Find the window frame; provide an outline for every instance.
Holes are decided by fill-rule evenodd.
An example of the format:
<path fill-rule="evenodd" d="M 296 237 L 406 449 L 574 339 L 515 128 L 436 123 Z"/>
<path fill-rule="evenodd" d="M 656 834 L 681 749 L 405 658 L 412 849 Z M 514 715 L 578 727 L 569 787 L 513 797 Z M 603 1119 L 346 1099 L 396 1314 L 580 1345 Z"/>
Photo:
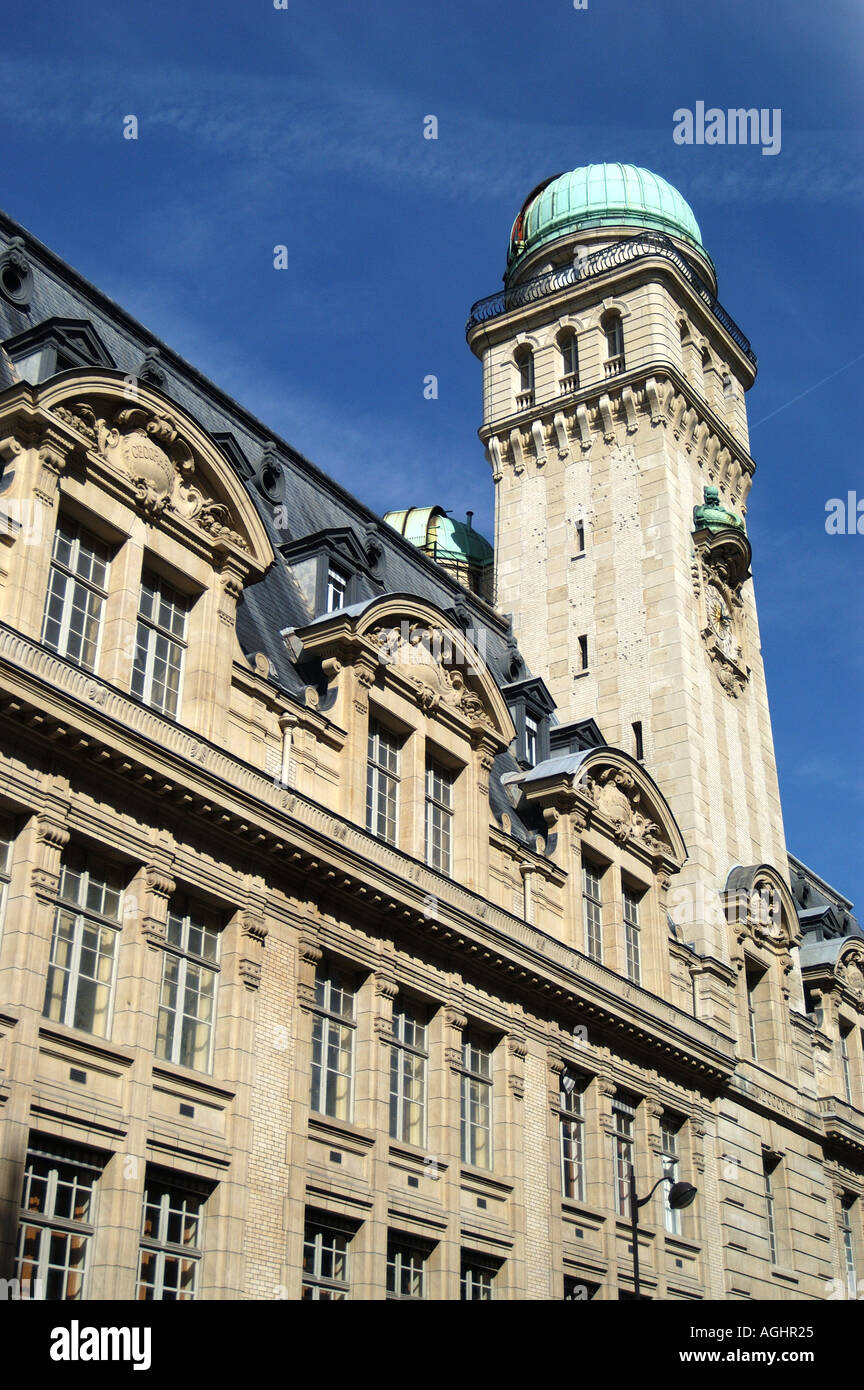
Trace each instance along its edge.
<path fill-rule="evenodd" d="M 119 951 L 122 939 L 124 888 L 111 885 L 110 875 L 113 866 L 85 851 L 66 856 L 61 862 L 60 879 L 54 904 L 54 913 L 42 1013 L 44 1019 L 108 1040 L 111 1036 Z M 82 982 L 107 989 L 104 1032 L 77 1022 L 79 997 L 82 992 Z M 104 892 L 117 893 L 117 916 L 111 916 L 63 896 L 67 873 L 77 876 L 85 904 L 90 895 L 91 881 L 97 881 Z M 81 956 L 85 949 L 85 932 L 98 930 L 97 963 L 108 953 L 102 950 L 102 941 L 111 941 L 111 970 L 109 982 L 81 974 Z M 70 939 L 57 935 L 63 913 L 73 921 L 68 969 L 55 959 L 58 947 Z M 55 975 L 65 977 L 59 994 L 52 994 Z M 56 996 L 60 1001 L 58 1018 L 49 1011 L 49 1005 Z M 97 1020 L 94 989 L 92 1024 Z M 108 871 L 108 877 L 97 879 L 95 872 Z M 118 867 L 115 872 L 118 880 L 123 876 Z"/>
<path fill-rule="evenodd" d="M 350 1247 L 356 1231 L 325 1212 L 307 1212 L 304 1223 L 301 1283 L 301 1301 L 348 1301 L 350 1297 L 351 1257 Z M 338 1279 L 332 1275 L 324 1274 L 322 1268 L 325 1254 L 343 1259 L 344 1278 Z M 324 1236 L 333 1237 L 332 1247 L 325 1252 Z M 312 1252 L 312 1269 L 307 1268 L 307 1253 L 311 1245 Z M 343 1242 L 343 1248 L 337 1252 L 335 1242 Z"/>
<path fill-rule="evenodd" d="M 396 1142 L 413 1144 L 421 1148 L 426 1146 L 427 1134 L 428 1071 L 429 1057 L 429 1011 L 425 1006 L 400 993 L 393 1002 L 393 1041 L 390 1045 L 389 1095 L 389 1137 Z M 406 1077 L 407 1058 L 418 1058 L 420 1071 L 419 1076 L 420 1100 L 406 1096 L 406 1081 L 415 1079 Z M 419 1138 L 410 1137 L 410 1119 L 406 1114 L 406 1108 L 416 1104 L 419 1112 Z M 413 1030 L 422 1030 L 422 1039 L 419 1043 L 413 1035 L 410 1042 L 405 1035 L 408 1023 Z"/>
<path fill-rule="evenodd" d="M 463 1250 L 460 1259 L 460 1301 L 495 1301 L 495 1283 L 502 1267 L 501 1263 L 478 1252 Z M 473 1293 L 475 1287 L 488 1291 L 477 1294 Z"/>
<path fill-rule="evenodd" d="M 473 1028 L 467 1028 L 463 1035 L 460 1065 L 460 1155 L 461 1163 L 492 1171 L 494 1160 L 494 1057 L 496 1044 L 491 1036 Z M 488 1070 L 476 1064 L 479 1059 L 485 1059 Z M 485 1136 L 485 1146 L 477 1143 L 478 1135 Z M 477 1120 L 478 1106 L 481 1118 Z"/>
<path fill-rule="evenodd" d="M 582 913 L 585 953 L 587 957 L 599 964 L 603 964 L 603 947 L 604 909 L 603 879 L 607 871 L 607 867 L 601 866 L 598 862 L 583 856 L 582 863 Z M 588 875 L 595 877 L 597 886 L 596 896 L 588 891 Z M 594 914 L 596 908 L 596 919 Z"/>
<path fill-rule="evenodd" d="M 204 1254 L 203 1243 L 204 1209 L 209 1194 L 183 1182 L 172 1173 L 161 1175 L 148 1168 L 142 1198 L 141 1231 L 139 1237 L 139 1253 L 135 1301 L 194 1301 L 199 1297 L 201 1268 Z M 198 1203 L 194 1214 L 196 1241 L 193 1245 L 169 1241 L 170 1217 L 179 1210 L 171 1205 L 171 1199 L 179 1196 L 184 1206 L 178 1209 L 185 1213 L 185 1203 L 190 1200 Z M 193 1269 L 192 1292 L 186 1296 L 165 1297 L 165 1265 L 168 1260 L 187 1261 Z M 151 1299 L 142 1297 L 142 1289 L 151 1286 L 142 1284 L 143 1261 L 148 1252 L 155 1257 L 156 1277 L 153 1284 L 154 1293 Z M 159 1227 L 155 1236 L 145 1235 L 148 1208 L 157 1205 L 147 1200 L 151 1189 L 159 1191 Z"/>
<path fill-rule="evenodd" d="M 311 1049 L 310 1106 L 311 1112 L 349 1123 L 353 1123 L 356 1066 L 357 1008 L 358 985 L 355 977 L 335 967 L 324 966 L 317 969 L 315 980 L 315 999 L 311 1010 L 313 1017 Z M 348 1042 L 349 1069 L 347 1073 L 330 1069 L 328 1061 L 335 1036 L 337 1056 L 342 1055 L 342 1044 L 340 1039 L 343 1035 Z M 351 1001 L 350 1014 L 341 1013 L 331 1007 L 334 991 Z M 347 1077 L 348 1086 L 344 1103 L 345 1114 L 339 1113 L 338 1080 Z M 334 1109 L 325 1108 L 330 1104 L 331 1078 L 333 1078 Z M 324 1102 L 323 1109 L 315 1100 Z"/>
<path fill-rule="evenodd" d="M 96 674 L 100 661 L 105 609 L 109 596 L 113 554 L 111 546 L 70 513 L 60 511 L 55 526 L 43 612 L 40 641 L 46 649 L 83 670 Z M 92 621 L 90 602 L 94 597 L 98 604 L 92 661 L 71 655 L 69 649 L 71 620 L 75 610 L 75 599 L 80 591 L 87 595 L 86 617 Z M 94 563 L 101 563 L 104 569 L 102 584 L 98 584 L 90 577 L 86 578 L 77 571 L 77 563 L 80 556 L 83 537 L 94 544 L 88 548 L 91 558 L 91 573 Z M 59 619 L 49 613 L 52 600 L 58 596 L 54 584 L 57 576 L 62 580 L 63 588 L 59 600 L 61 610 Z M 57 549 L 59 539 L 68 540 L 71 550 L 69 564 L 58 560 Z M 60 629 L 57 642 L 50 641 L 47 635 L 48 620 L 58 624 Z M 104 551 L 104 558 L 100 559 L 98 549 Z"/>
<path fill-rule="evenodd" d="M 428 1261 L 432 1249 L 428 1243 L 406 1235 L 401 1232 L 390 1230 L 387 1237 L 386 1286 L 386 1297 L 388 1301 L 422 1301 L 428 1298 Z M 408 1276 L 409 1280 L 413 1277 L 412 1268 L 419 1265 L 420 1293 L 406 1293 L 399 1290 L 404 1273 L 403 1262 L 406 1256 L 408 1261 Z"/>
<path fill-rule="evenodd" d="M 398 846 L 400 805 L 401 755 L 405 739 L 375 716 L 370 714 L 367 738 L 366 789 L 366 831 L 389 845 Z M 377 755 L 383 742 L 389 745 L 388 751 L 393 755 L 393 768 L 387 768 Z M 380 825 L 382 803 L 382 790 L 384 795 L 385 832 L 375 827 Z M 387 833 L 386 827 L 392 819 L 392 835 Z M 389 800 L 392 793 L 392 806 Z"/>
<path fill-rule="evenodd" d="M 630 1172 L 635 1165 L 636 1128 L 639 1102 L 638 1098 L 624 1091 L 617 1091 L 612 1099 L 612 1114 L 613 1130 L 612 1134 L 615 1211 L 619 1218 L 630 1219 Z"/>
<path fill-rule="evenodd" d="M 559 1079 L 559 1151 L 562 1200 L 582 1203 L 586 1201 L 585 1126 L 585 1114 L 584 1095 L 588 1080 L 566 1066 Z M 572 1080 L 573 1085 L 569 1090 L 565 1084 L 566 1080 Z"/>
<path fill-rule="evenodd" d="M 623 907 L 625 971 L 628 980 L 638 986 L 642 986 L 642 963 L 640 906 L 644 893 L 632 887 L 626 883 L 622 883 L 622 901 Z"/>
<path fill-rule="evenodd" d="M 90 1245 L 96 1230 L 95 1209 L 98 1182 L 104 1172 L 104 1161 L 97 1152 L 31 1133 L 24 1165 L 14 1265 L 17 1279 L 28 1285 L 31 1297 L 52 1301 L 84 1301 L 89 1281 Z M 56 1210 L 61 1170 L 66 1176 L 64 1187 L 71 1187 L 73 1203 L 79 1192 L 79 1174 L 90 1173 L 89 1185 L 80 1182 L 80 1189 L 87 1192 L 86 1219 L 61 1216 Z M 62 1269 L 64 1289 L 68 1290 L 68 1281 L 71 1276 L 69 1254 L 76 1236 L 80 1242 L 81 1257 L 78 1290 L 70 1296 L 67 1291 L 57 1300 L 49 1295 L 50 1270 Z M 39 1182 L 45 1182 L 46 1209 L 41 1211 L 32 1207 L 33 1177 Z M 53 1245 L 58 1236 L 66 1242 L 66 1255 L 62 1265 L 52 1265 Z M 29 1231 L 38 1231 L 38 1251 L 34 1258 L 23 1253 Z M 32 1172 L 33 1162 L 47 1166 L 47 1173 L 38 1175 Z M 21 1275 L 26 1266 L 30 1272 Z"/>
<path fill-rule="evenodd" d="M 145 563 L 141 571 L 135 634 L 135 646 L 130 679 L 130 696 L 163 717 L 178 721 L 183 706 L 183 693 L 189 645 L 189 622 L 195 600 L 174 585 L 157 570 Z M 153 699 L 154 669 L 158 656 L 158 643 L 160 638 L 171 650 L 179 653 L 177 664 L 177 680 L 173 709 L 164 702 L 158 703 Z M 169 602 L 173 611 L 183 611 L 182 637 L 176 634 L 157 619 L 142 613 L 146 582 L 153 590 L 153 607 Z M 146 634 L 143 665 L 138 661 L 142 648 L 142 632 Z M 135 687 L 140 672 L 140 690 Z M 166 674 L 171 669 L 166 659 Z"/>
<path fill-rule="evenodd" d="M 174 896 L 169 902 L 165 937 L 162 945 L 163 957 L 154 1054 L 159 1060 L 210 1075 L 213 1069 L 221 961 L 223 926 L 212 926 L 204 920 L 205 915 L 217 918 L 221 915 L 183 894 Z M 201 972 L 201 979 L 208 978 L 202 973 L 206 970 L 213 981 L 208 1026 L 206 1065 L 200 1066 L 184 1059 L 183 1054 L 188 1023 L 201 1023 L 200 1019 L 193 1020 L 186 1012 L 190 968 Z M 212 958 L 192 950 L 188 943 L 193 929 L 215 938 L 215 954 Z M 175 985 L 175 1005 L 170 1009 L 164 1002 L 169 965 L 172 960 L 177 962 L 178 971 Z M 163 1014 L 171 1016 L 173 1021 L 170 1026 L 171 1038 L 168 1054 L 160 1050 Z M 181 943 L 170 941 L 171 917 L 180 917 Z M 199 911 L 203 914 L 200 922 L 193 921 L 194 914 Z M 203 997 L 199 990 L 198 1001 Z"/>
<path fill-rule="evenodd" d="M 434 754 L 427 751 L 425 762 L 424 791 L 424 858 L 427 866 L 447 877 L 453 877 L 453 850 L 455 810 L 455 791 L 458 774 L 438 759 Z M 435 781 L 448 788 L 448 801 L 443 800 L 436 792 Z M 435 847 L 436 831 L 440 841 L 437 853 Z M 436 815 L 439 823 L 435 825 Z"/>

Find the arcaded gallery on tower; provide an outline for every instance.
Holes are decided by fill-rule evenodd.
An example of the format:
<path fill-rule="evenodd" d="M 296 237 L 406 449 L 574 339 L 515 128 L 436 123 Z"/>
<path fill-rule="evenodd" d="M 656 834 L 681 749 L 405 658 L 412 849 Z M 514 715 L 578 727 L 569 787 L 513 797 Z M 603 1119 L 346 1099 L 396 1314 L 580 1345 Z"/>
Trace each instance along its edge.
<path fill-rule="evenodd" d="M 610 163 L 555 176 L 528 196 L 512 228 L 503 290 L 473 306 L 466 334 L 483 373 L 482 437 L 495 486 L 495 546 L 432 497 L 398 498 L 377 517 L 8 218 L 0 216 L 0 1278 L 20 1281 L 20 1296 L 62 1300 L 241 1299 L 615 1300 L 635 1297 L 629 1188 L 654 1195 L 639 1208 L 640 1296 L 668 1301 L 853 1298 L 864 1271 L 864 938 L 848 901 L 786 851 L 746 529 L 752 478 L 745 399 L 757 367 L 749 342 L 718 301 L 715 269 L 689 205 L 658 175 Z M 669 1204 L 673 1183 L 698 1189 L 689 1207 Z"/>

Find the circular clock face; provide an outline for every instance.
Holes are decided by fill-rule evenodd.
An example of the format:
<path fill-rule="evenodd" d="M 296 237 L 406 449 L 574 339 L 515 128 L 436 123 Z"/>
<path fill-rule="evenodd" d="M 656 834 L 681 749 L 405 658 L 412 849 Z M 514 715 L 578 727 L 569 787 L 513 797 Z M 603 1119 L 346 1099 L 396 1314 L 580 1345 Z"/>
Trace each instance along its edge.
<path fill-rule="evenodd" d="M 719 646 L 724 653 L 730 654 L 736 649 L 733 620 L 730 608 L 726 599 L 719 589 L 712 585 L 707 590 L 707 610 L 709 626 Z"/>

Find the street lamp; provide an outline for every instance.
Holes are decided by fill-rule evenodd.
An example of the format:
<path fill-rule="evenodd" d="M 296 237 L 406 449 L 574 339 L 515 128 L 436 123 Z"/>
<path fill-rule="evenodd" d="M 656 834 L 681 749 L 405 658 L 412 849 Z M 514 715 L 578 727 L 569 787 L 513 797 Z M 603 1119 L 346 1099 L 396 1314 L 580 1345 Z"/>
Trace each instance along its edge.
<path fill-rule="evenodd" d="M 634 1298 L 640 1300 L 639 1254 L 638 1249 L 638 1212 L 650 1199 L 660 1184 L 670 1180 L 665 1173 L 654 1185 L 648 1194 L 640 1200 L 637 1196 L 634 1166 L 631 1162 L 629 1169 L 629 1185 L 633 1263 Z M 674 1182 L 671 1187 L 668 1196 L 669 1207 L 674 1210 L 682 1209 L 691 1205 L 697 1195 L 697 1188 L 688 1182 Z"/>

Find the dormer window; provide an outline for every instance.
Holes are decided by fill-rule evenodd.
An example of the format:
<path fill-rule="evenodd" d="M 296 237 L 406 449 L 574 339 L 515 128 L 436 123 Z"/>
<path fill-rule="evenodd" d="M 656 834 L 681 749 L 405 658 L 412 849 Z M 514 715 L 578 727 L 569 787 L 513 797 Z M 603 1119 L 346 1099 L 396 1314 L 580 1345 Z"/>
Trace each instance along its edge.
<path fill-rule="evenodd" d="M 88 321 L 50 318 L 7 340 L 4 344 L 5 352 L 15 364 L 20 378 L 35 385 L 69 369 L 88 366 L 98 366 L 112 368 L 114 364 L 102 342 Z"/>
<path fill-rule="evenodd" d="M 296 538 L 278 547 L 312 615 L 316 618 L 339 611 L 381 591 L 383 583 L 379 575 L 372 573 L 373 568 L 380 568 L 377 550 L 367 544 L 370 554 L 350 527 L 327 530 Z"/>
<path fill-rule="evenodd" d="M 345 607 L 349 581 L 347 575 L 331 564 L 328 566 L 326 600 L 326 612 L 330 613 L 338 611 Z"/>
<path fill-rule="evenodd" d="M 522 767 L 534 767 L 549 757 L 549 720 L 555 705 L 543 681 L 538 678 L 530 678 L 510 683 L 502 689 L 516 732 L 515 757 Z"/>

